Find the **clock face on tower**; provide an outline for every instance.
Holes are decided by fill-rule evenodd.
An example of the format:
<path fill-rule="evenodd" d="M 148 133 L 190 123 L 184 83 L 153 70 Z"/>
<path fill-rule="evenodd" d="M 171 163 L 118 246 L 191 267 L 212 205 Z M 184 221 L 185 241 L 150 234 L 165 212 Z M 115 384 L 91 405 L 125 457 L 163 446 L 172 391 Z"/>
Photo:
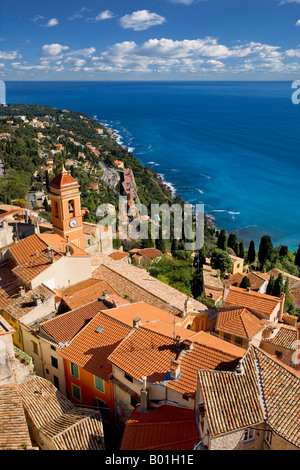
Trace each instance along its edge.
<path fill-rule="evenodd" d="M 76 219 L 72 219 L 69 224 L 71 228 L 77 227 L 76 226 L 77 224 L 77 220 Z"/>

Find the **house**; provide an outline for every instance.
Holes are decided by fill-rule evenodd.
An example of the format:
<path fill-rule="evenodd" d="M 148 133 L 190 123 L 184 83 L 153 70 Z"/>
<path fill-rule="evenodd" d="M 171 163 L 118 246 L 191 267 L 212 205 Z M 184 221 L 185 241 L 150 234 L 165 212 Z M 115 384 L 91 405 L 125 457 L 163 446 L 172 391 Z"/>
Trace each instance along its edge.
<path fill-rule="evenodd" d="M 174 330 L 170 328 L 164 335 L 145 326 L 136 327 L 114 350 L 107 359 L 113 366 L 112 370 L 113 382 L 115 386 L 115 408 L 118 419 L 122 422 L 126 421 L 138 403 L 143 400 L 143 391 L 147 391 L 147 402 L 173 402 L 193 410 L 197 383 L 197 372 L 199 368 L 231 370 L 238 363 L 238 358 L 242 357 L 244 351 L 236 346 L 225 342 L 205 332 L 199 332 L 186 339 L 180 336 L 174 337 Z"/>
<path fill-rule="evenodd" d="M 284 282 L 284 284 L 288 278 L 289 281 L 289 293 L 292 298 L 294 301 L 296 307 L 300 309 L 300 278 L 292 275 L 276 268 L 275 268 L 268 272 L 269 276 L 273 275 L 276 280 L 278 276 L 277 275 L 282 274 Z"/>
<path fill-rule="evenodd" d="M 146 249 L 133 250 L 135 251 L 129 253 L 132 255 L 132 261 L 134 265 L 139 266 L 144 265 L 142 266 L 147 265 L 153 260 L 159 261 L 163 255 L 163 253 L 155 248 L 144 248 Z"/>
<path fill-rule="evenodd" d="M 60 304 L 58 310 L 60 314 L 67 311 L 73 310 L 89 303 L 98 299 L 103 295 L 108 302 L 112 297 L 112 306 L 114 305 L 113 303 L 114 299 L 117 300 L 118 294 L 106 281 L 95 279 L 89 279 L 71 287 L 61 291 L 57 291 L 57 300 Z M 119 301 L 122 300 L 120 297 Z"/>
<path fill-rule="evenodd" d="M 100 310 L 104 310 L 109 307 L 100 300 L 96 300 L 66 313 L 57 315 L 52 318 L 42 321 L 30 328 L 30 340 L 36 351 L 32 354 L 34 360 L 36 373 L 40 376 L 44 377 L 52 383 L 65 395 L 67 394 L 64 365 L 64 362 L 59 353 L 60 349 L 71 341 L 94 317 Z"/>
<path fill-rule="evenodd" d="M 244 307 L 224 307 L 220 309 L 216 326 L 216 332 L 218 333 L 219 337 L 227 341 L 235 344 L 246 349 L 250 343 L 259 346 L 260 344 L 263 330 L 267 324 L 265 317 Z"/>
<path fill-rule="evenodd" d="M 51 289 L 44 285 L 41 285 L 34 289 L 26 292 L 24 288 L 20 288 L 19 295 L 11 299 L 9 303 L 1 308 L 1 315 L 8 321 L 13 328 L 15 332 L 13 336 L 13 342 L 18 348 L 31 355 L 32 350 L 27 350 L 24 341 L 22 330 L 22 325 L 27 326 L 31 326 L 36 322 L 52 314 L 55 314 L 56 309 L 55 302 L 55 293 Z"/>
<path fill-rule="evenodd" d="M 299 450 L 300 446 L 299 420 L 300 378 L 295 372 L 255 346 L 250 346 L 244 355 L 236 369 L 232 371 L 199 370 L 196 405 L 198 428 L 203 448 L 211 450 Z"/>
<path fill-rule="evenodd" d="M 101 409 L 106 418 L 112 420 L 114 416 L 114 386 L 111 380 L 112 366 L 107 360 L 109 356 L 123 339 L 129 335 L 131 328 L 117 320 L 114 319 L 102 311 L 95 316 L 73 339 L 60 350 L 60 355 L 64 360 L 67 394 L 74 403 Z"/>
<path fill-rule="evenodd" d="M 114 163 L 114 165 L 120 169 L 124 169 L 124 163 L 123 161 L 115 160 Z"/>
<path fill-rule="evenodd" d="M 226 279 L 226 283 L 235 287 L 239 287 L 244 277 L 246 277 L 249 279 L 250 285 L 252 291 L 256 291 L 262 293 L 266 293 L 267 286 L 270 278 L 270 275 L 266 273 L 255 272 L 243 273 L 238 272 L 235 274 L 230 276 Z"/>
<path fill-rule="evenodd" d="M 69 400 L 65 397 L 47 380 L 40 377 L 34 377 L 31 380 L 19 385 L 18 388 L 23 404 L 32 441 L 43 450 L 105 450 L 103 428 L 101 414 L 94 410 L 74 406 Z"/>
<path fill-rule="evenodd" d="M 140 404 L 137 406 L 126 423 L 121 445 L 120 451 L 136 451 L 140 450 L 145 451 L 153 451 L 157 452 L 162 450 L 175 451 L 182 451 L 193 450 L 199 441 L 199 437 L 195 417 L 194 411 L 172 403 L 161 403 L 150 405 L 145 411 Z"/>
<path fill-rule="evenodd" d="M 27 379 L 33 373 L 33 365 L 32 358 L 25 354 L 13 345 L 13 338 L 14 330 L 8 322 L 0 315 L 0 385 L 18 383 Z"/>
<path fill-rule="evenodd" d="M 130 262 L 130 258 L 128 253 L 120 250 L 113 250 L 112 252 L 108 254 L 109 257 L 114 260 L 117 261 L 124 263 L 128 263 Z"/>
<path fill-rule="evenodd" d="M 85 250 L 87 254 L 92 254 L 96 252 L 111 253 L 113 250 L 113 242 L 112 227 L 104 227 L 100 224 L 95 224 L 84 222 L 83 225 L 83 230 Z"/>
<path fill-rule="evenodd" d="M 97 279 L 105 279 L 121 296 L 125 296 L 133 302 L 143 301 L 160 308 L 166 311 L 182 317 L 185 317 L 192 313 L 202 316 L 205 321 L 211 312 L 205 305 L 189 297 L 181 292 L 151 276 L 145 269 L 141 269 L 130 264 L 117 262 L 107 256 L 103 256 L 98 261 L 98 267 L 93 273 L 93 278 Z"/>
<path fill-rule="evenodd" d="M 9 257 L 15 262 L 15 266 L 12 270 L 13 274 L 24 284 L 31 290 L 43 283 L 50 288 L 63 289 L 91 277 L 91 259 L 84 251 L 74 244 L 68 241 L 64 238 L 56 234 L 35 234 L 17 242 L 9 247 L 8 252 Z M 80 263 L 80 270 L 75 267 Z"/>
<path fill-rule="evenodd" d="M 243 273 L 244 269 L 244 259 L 242 258 L 236 257 L 238 256 L 229 255 L 230 258 L 232 262 L 231 273 L 233 275 L 235 275 L 237 273 Z"/>
<path fill-rule="evenodd" d="M 225 284 L 223 296 L 223 306 L 226 307 L 245 307 L 261 315 L 265 318 L 271 321 L 281 320 L 283 315 L 284 307 L 285 294 L 282 294 L 281 298 L 279 298 L 247 289 L 243 289 Z"/>
<path fill-rule="evenodd" d="M 289 366 L 293 366 L 295 356 L 300 349 L 299 346 L 299 330 L 296 326 L 292 326 L 282 323 L 271 323 L 268 327 L 264 329 L 261 340 L 260 348 L 269 354 L 276 357 L 279 360 Z"/>
<path fill-rule="evenodd" d="M 25 413 L 17 384 L 8 384 L 2 385 L 0 384 L 0 420 L 1 424 L 0 441 L 0 450 L 12 451 L 19 450 L 39 450 L 33 447 L 28 428 Z"/>
<path fill-rule="evenodd" d="M 202 288 L 206 298 L 213 300 L 214 304 L 217 306 L 221 304 L 223 299 L 223 283 L 221 280 L 219 271 L 211 268 L 212 267 L 208 265 L 204 265 L 202 270 L 203 276 L 203 283 Z"/>

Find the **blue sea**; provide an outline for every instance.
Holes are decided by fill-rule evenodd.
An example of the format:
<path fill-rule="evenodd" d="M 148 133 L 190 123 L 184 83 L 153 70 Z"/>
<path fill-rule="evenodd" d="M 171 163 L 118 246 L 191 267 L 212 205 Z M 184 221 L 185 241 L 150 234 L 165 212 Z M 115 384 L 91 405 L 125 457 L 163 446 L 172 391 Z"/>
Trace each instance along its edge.
<path fill-rule="evenodd" d="M 291 82 L 7 82 L 7 102 L 44 104 L 85 113 L 117 131 L 119 142 L 128 147 L 141 163 L 147 164 L 164 177 L 178 195 L 191 204 L 203 203 L 207 214 L 212 217 L 216 226 L 237 234 L 238 238 L 246 243 L 253 239 L 258 246 L 262 235 L 269 234 L 275 246 L 284 244 L 294 251 L 300 243 L 300 190 L 299 186 L 300 166 L 300 106 L 293 105 Z"/>

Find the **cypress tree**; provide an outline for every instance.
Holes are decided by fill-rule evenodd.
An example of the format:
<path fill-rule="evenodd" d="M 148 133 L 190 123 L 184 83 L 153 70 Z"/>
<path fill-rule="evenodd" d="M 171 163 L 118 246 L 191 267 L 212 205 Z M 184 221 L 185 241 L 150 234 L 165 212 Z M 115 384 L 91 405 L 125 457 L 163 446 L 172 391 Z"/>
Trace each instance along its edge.
<path fill-rule="evenodd" d="M 286 257 L 288 254 L 288 247 L 283 245 L 281 245 L 279 253 L 280 258 L 281 257 Z"/>
<path fill-rule="evenodd" d="M 261 240 L 259 248 L 258 258 L 261 265 L 262 266 L 264 266 L 267 261 L 270 260 L 273 252 L 273 247 L 270 236 L 266 235 L 261 238 Z"/>
<path fill-rule="evenodd" d="M 240 242 L 239 245 L 239 257 L 244 259 L 245 257 L 245 251 L 243 242 Z"/>
<path fill-rule="evenodd" d="M 227 245 L 230 248 L 232 248 L 236 255 L 239 256 L 239 245 L 237 241 L 236 235 L 234 234 L 230 234 L 228 238 Z"/>
<path fill-rule="evenodd" d="M 274 280 L 274 275 L 271 275 L 270 279 L 267 286 L 266 293 L 266 294 L 271 295 L 273 295 L 274 286 L 275 278 Z"/>
<path fill-rule="evenodd" d="M 248 252 L 247 257 L 250 264 L 255 262 L 256 257 L 255 246 L 254 241 L 251 241 L 248 248 Z"/>
<path fill-rule="evenodd" d="M 239 287 L 245 289 L 247 289 L 249 286 L 251 289 L 251 284 L 249 278 L 246 276 L 244 276 Z"/>
<path fill-rule="evenodd" d="M 225 251 L 227 250 L 227 240 L 226 231 L 223 229 L 222 229 L 218 237 L 217 243 L 217 247 L 222 250 Z"/>
<path fill-rule="evenodd" d="M 300 267 L 300 245 L 299 245 L 295 258 L 294 264 L 299 267 Z"/>
<path fill-rule="evenodd" d="M 280 297 L 282 292 L 284 292 L 284 288 L 283 277 L 281 273 L 280 273 L 274 283 L 274 286 L 272 295 L 273 295 L 276 297 Z"/>

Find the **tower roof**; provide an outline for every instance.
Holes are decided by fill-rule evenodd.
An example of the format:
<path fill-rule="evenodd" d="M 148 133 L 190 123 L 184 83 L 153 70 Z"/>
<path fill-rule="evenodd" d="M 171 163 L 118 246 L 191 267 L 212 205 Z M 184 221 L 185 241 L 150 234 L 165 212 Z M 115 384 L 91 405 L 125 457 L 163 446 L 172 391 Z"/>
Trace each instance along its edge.
<path fill-rule="evenodd" d="M 78 181 L 69 174 L 66 169 L 62 165 L 62 170 L 60 174 L 53 178 L 50 183 L 50 187 L 57 189 L 67 189 L 78 186 L 79 185 Z"/>

